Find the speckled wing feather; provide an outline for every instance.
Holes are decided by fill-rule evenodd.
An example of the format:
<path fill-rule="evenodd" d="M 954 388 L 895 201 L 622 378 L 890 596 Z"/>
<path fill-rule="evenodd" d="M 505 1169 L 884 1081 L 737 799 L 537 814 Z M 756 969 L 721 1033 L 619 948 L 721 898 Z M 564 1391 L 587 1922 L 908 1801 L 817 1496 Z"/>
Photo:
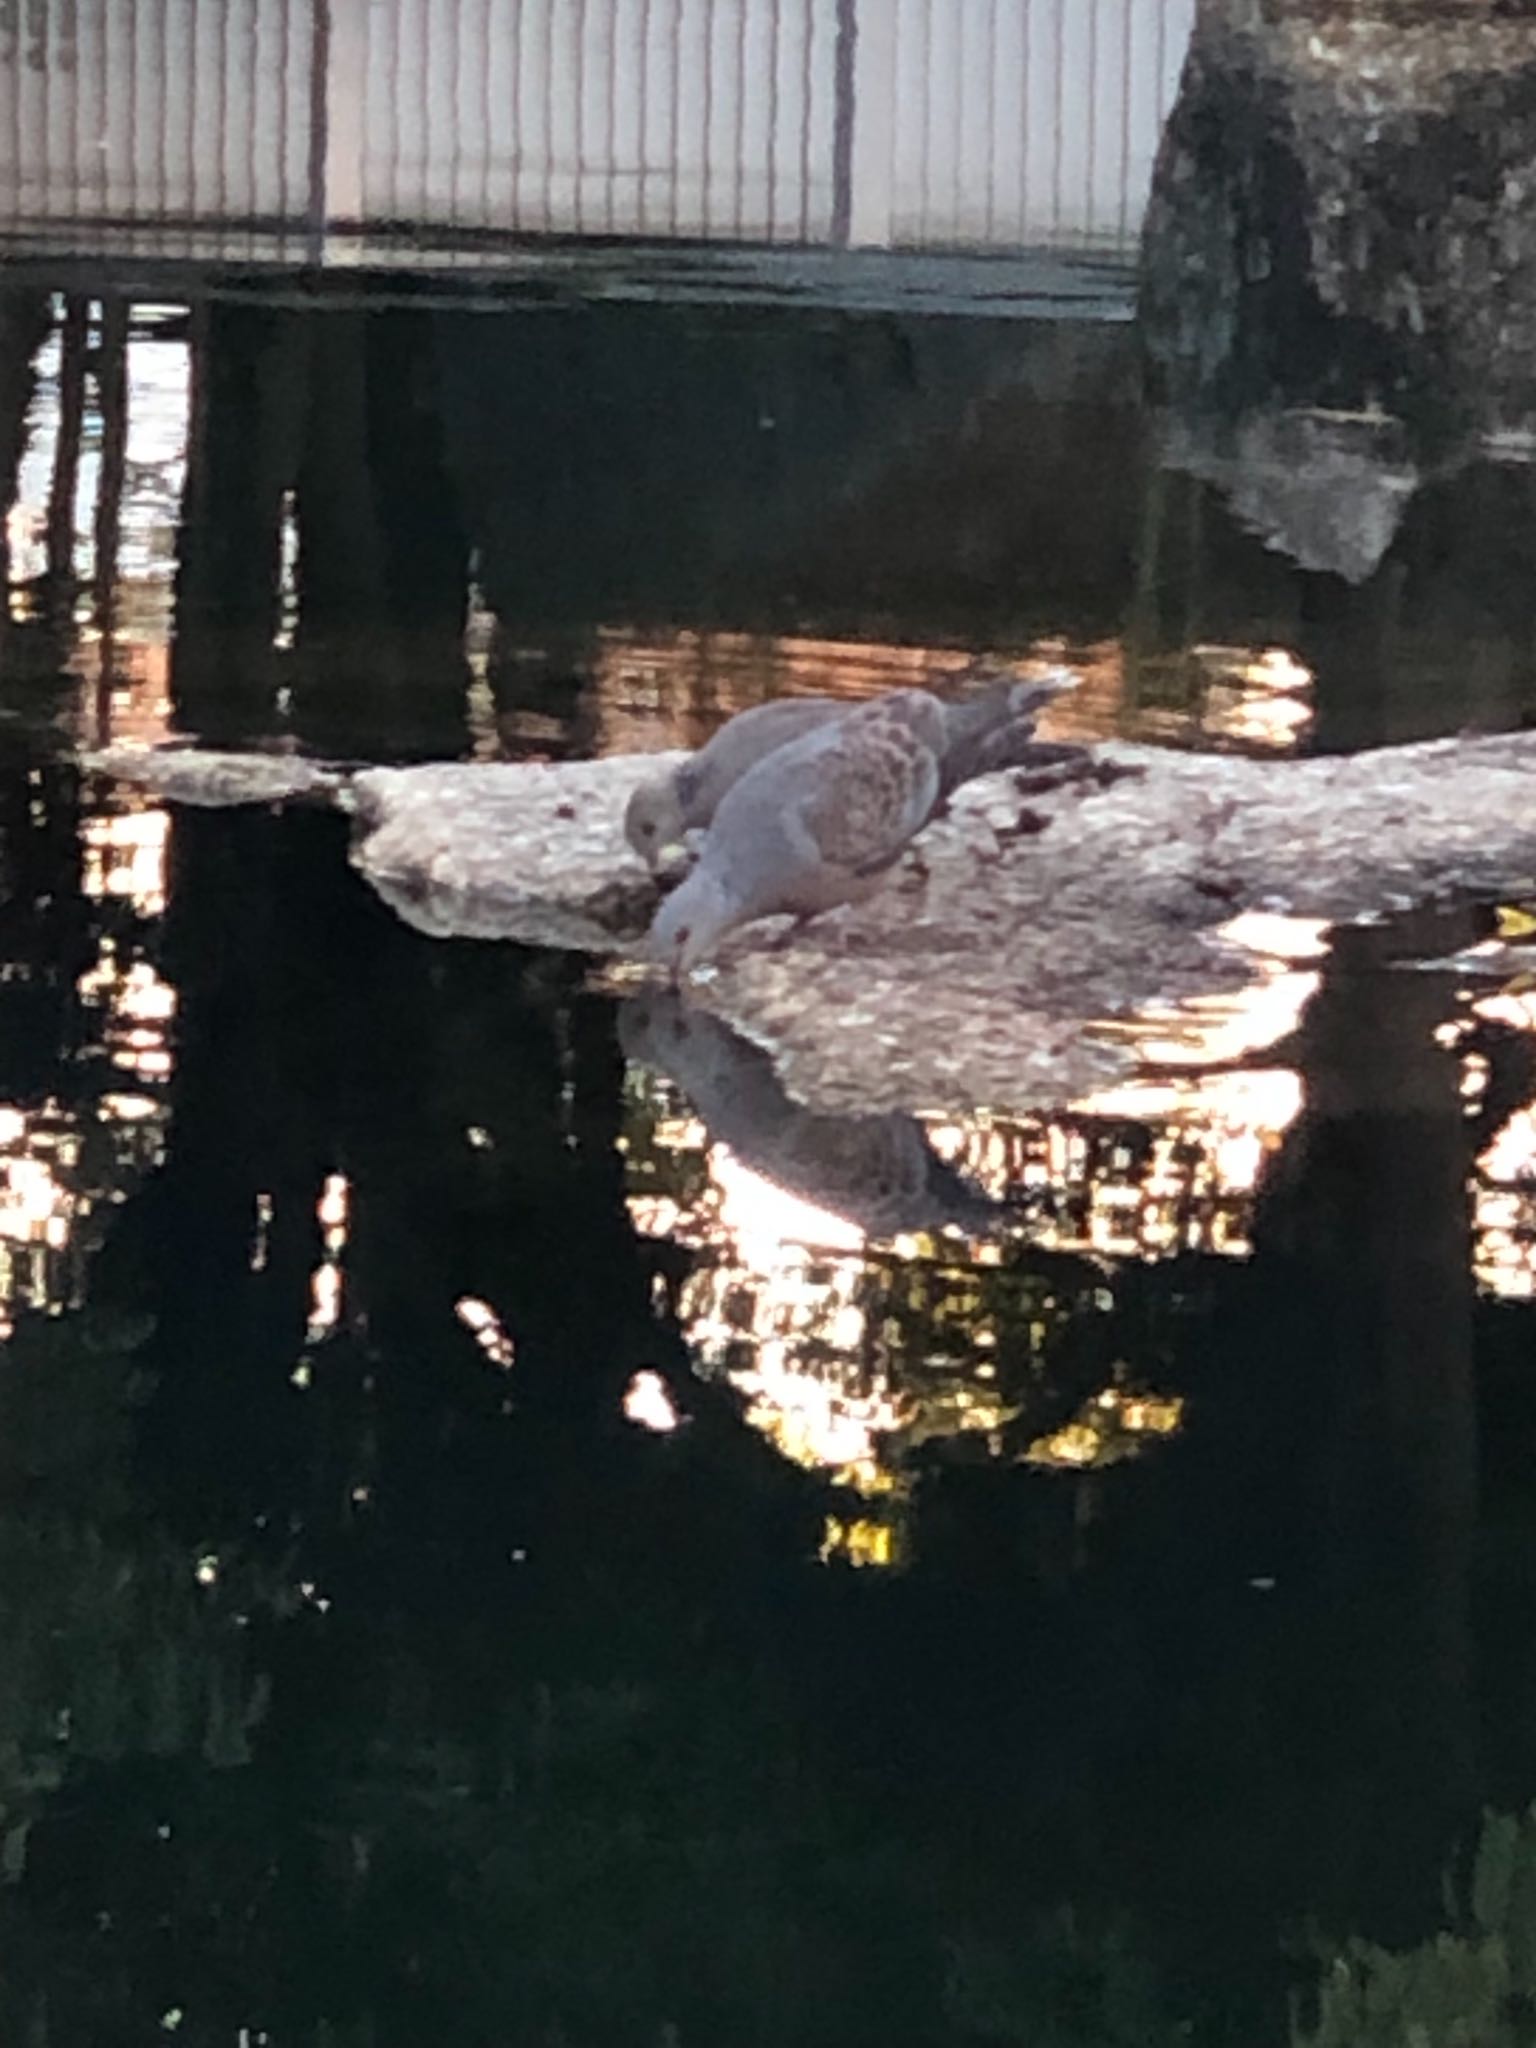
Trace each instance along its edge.
<path fill-rule="evenodd" d="M 793 798 L 794 815 L 825 866 L 853 875 L 869 875 L 889 865 L 928 819 L 939 792 L 943 726 L 940 705 L 923 691 L 897 692 L 846 717 L 837 728 L 838 744 L 819 751 Z"/>

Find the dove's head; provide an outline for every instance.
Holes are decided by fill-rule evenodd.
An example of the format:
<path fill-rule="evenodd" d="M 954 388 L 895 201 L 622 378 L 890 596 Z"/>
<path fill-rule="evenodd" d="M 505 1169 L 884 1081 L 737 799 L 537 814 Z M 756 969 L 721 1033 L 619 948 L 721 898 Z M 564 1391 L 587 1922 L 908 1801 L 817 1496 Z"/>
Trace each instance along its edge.
<path fill-rule="evenodd" d="M 626 839 L 652 870 L 660 866 L 668 849 L 684 841 L 685 826 L 680 799 L 674 778 L 669 775 L 655 775 L 638 784 L 631 795 L 625 814 L 624 827 Z"/>
<path fill-rule="evenodd" d="M 739 904 L 714 875 L 697 867 L 664 901 L 653 922 L 649 942 L 650 957 L 668 969 L 674 982 L 709 956 L 725 933 L 742 918 Z"/>

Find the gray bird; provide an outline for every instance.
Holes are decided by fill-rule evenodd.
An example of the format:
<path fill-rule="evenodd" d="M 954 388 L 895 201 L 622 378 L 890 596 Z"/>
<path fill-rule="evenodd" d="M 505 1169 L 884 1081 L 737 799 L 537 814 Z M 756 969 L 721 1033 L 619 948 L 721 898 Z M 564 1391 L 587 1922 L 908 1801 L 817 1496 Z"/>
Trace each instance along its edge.
<path fill-rule="evenodd" d="M 655 870 L 674 848 L 687 843 L 688 835 L 707 830 L 721 801 L 741 777 L 779 747 L 865 707 L 842 699 L 818 695 L 777 699 L 747 709 L 728 720 L 704 746 L 680 764 L 646 779 L 634 789 L 625 813 L 624 830 L 631 847 Z M 1029 763 L 1041 748 L 1032 742 L 1035 713 L 1055 695 L 1076 682 L 1070 671 L 1058 670 L 1032 683 L 999 678 L 980 691 L 943 705 L 946 724 L 945 760 L 941 798 L 978 773 Z"/>
<path fill-rule="evenodd" d="M 989 1196 L 935 1153 L 919 1120 L 901 1112 L 862 1116 L 822 1115 L 788 1098 L 766 1053 L 742 1039 L 717 1018 L 690 1007 L 675 991 L 652 991 L 620 1005 L 617 1036 L 626 1057 L 672 1079 L 689 1099 L 713 1139 L 773 1184 L 853 1223 L 872 1238 L 887 1239 L 902 1232 L 955 1225 L 979 1236 L 1014 1217 L 1014 1208 Z"/>
<path fill-rule="evenodd" d="M 718 803 L 697 865 L 660 908 L 651 930 L 651 952 L 678 976 L 706 957 L 730 929 L 767 915 L 788 912 L 802 919 L 868 895 L 957 786 L 976 775 L 1016 764 L 1033 744 L 1033 712 L 1070 681 L 1059 675 L 1037 684 L 998 683 L 976 697 L 947 706 L 924 690 L 897 691 L 865 703 L 766 754 L 731 784 Z"/>
<path fill-rule="evenodd" d="M 673 848 L 686 843 L 687 833 L 707 829 L 725 792 L 769 752 L 849 712 L 848 701 L 824 696 L 778 698 L 749 708 L 728 720 L 703 747 L 675 767 L 648 778 L 636 787 L 625 811 L 624 830 L 630 845 L 654 870 Z"/>

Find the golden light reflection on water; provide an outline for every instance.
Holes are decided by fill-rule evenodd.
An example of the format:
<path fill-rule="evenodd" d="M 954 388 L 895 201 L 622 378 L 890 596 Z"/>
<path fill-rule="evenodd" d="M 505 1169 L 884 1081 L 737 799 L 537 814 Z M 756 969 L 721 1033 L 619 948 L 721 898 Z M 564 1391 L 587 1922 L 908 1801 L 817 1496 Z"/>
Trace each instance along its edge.
<path fill-rule="evenodd" d="M 125 899 L 142 918 L 157 918 L 165 908 L 165 870 L 170 828 L 169 811 L 127 793 L 109 807 L 83 818 L 80 833 L 82 860 L 81 885 L 85 896 L 98 902 L 106 898 Z"/>
<path fill-rule="evenodd" d="M 904 1234 L 883 1248 L 847 1219 L 774 1186 L 661 1093 L 651 1149 L 691 1168 L 631 1196 L 636 1223 L 705 1255 L 683 1290 L 683 1319 L 704 1364 L 741 1388 L 753 1420 L 790 1455 L 833 1473 L 884 1510 L 904 1494 L 904 1452 L 927 1438 L 966 1439 L 996 1454 L 1016 1411 L 999 1391 L 996 1332 L 979 1306 L 982 1282 L 1004 1256 L 997 1241 Z M 1237 1258 L 1248 1253 L 1254 1188 L 1301 1106 L 1300 1082 L 1282 1046 L 1316 980 L 1318 929 L 1245 932 L 1260 954 L 1252 984 L 1236 998 L 1142 1017 L 1131 1030 L 1138 1076 L 1048 1119 L 988 1115 L 926 1122 L 930 1144 L 983 1188 L 1044 1198 L 1015 1236 L 1102 1267 L 1190 1250 Z M 125 474 L 110 608 L 95 616 L 101 397 L 90 374 L 67 564 L 77 583 L 68 658 L 80 685 L 70 716 L 80 736 L 155 741 L 171 732 L 170 667 L 175 558 L 190 409 L 190 355 L 179 308 L 135 307 L 128 342 Z M 638 632 L 616 621 L 598 630 L 575 718 L 530 712 L 520 732 L 498 716 L 494 686 L 500 628 L 473 592 L 467 606 L 465 752 L 481 758 L 583 729 L 596 752 L 698 743 L 733 712 L 771 695 L 814 690 L 859 697 L 902 684 L 950 685 L 976 650 L 724 631 Z M 120 957 L 108 939 L 78 991 L 99 1013 L 100 1041 L 120 1079 L 90 1110 L 0 1109 L 0 1316 L 20 1301 L 51 1308 L 77 1298 L 91 1215 L 124 1194 L 163 1144 L 164 1088 L 174 1064 L 175 995 L 142 958 Z M 1083 644 L 1056 637 L 990 647 L 983 658 L 1026 674 L 1034 664 L 1072 665 L 1081 682 L 1042 722 L 1047 737 L 1096 739 L 1114 735 L 1276 754 L 1297 748 L 1312 723 L 1313 677 L 1287 649 L 1207 644 L 1148 650 L 1131 635 Z M 1508 1119 L 1479 1159 L 1475 1182 L 1476 1270 L 1483 1286 L 1511 1296 L 1536 1296 L 1536 1113 L 1525 1107 Z M 56 332 L 42 348 L 17 501 L 9 516 L 13 618 L 36 621 L 47 563 L 47 503 L 58 454 L 60 346 Z M 80 838 L 85 894 L 156 919 L 164 909 L 167 813 L 129 798 L 87 816 Z M 1153 1390 L 1110 1387 L 1025 1455 L 1067 1467 L 1098 1463 L 1179 1426 L 1178 1406 Z M 334 1330 L 344 1313 L 348 1189 L 322 1195 L 323 1256 L 312 1275 L 311 1337 Z M 899 1554 L 898 1522 L 870 1514 L 829 1525 L 829 1554 L 880 1564 Z M 928 1357 L 904 1334 L 898 1310 L 914 1290 L 943 1316 L 946 1346 Z M 493 1364 L 511 1366 L 512 1347 L 490 1305 L 466 1300 L 458 1310 Z M 291 502 L 284 521 L 281 644 L 292 642 L 300 603 Z M 1509 993 L 1473 1007 L 1536 1036 L 1536 1003 Z M 100 1132 L 110 1135 L 111 1169 L 89 1164 Z M 268 1214 L 252 1240 L 263 1257 Z"/>
<path fill-rule="evenodd" d="M 1230 996 L 1151 1014 L 1124 1028 L 1141 1063 L 1138 1077 L 1048 1118 L 997 1114 L 923 1120 L 930 1147 L 991 1196 L 1031 1197 L 1028 1219 L 987 1235 L 904 1233 L 883 1247 L 851 1221 L 779 1186 L 709 1134 L 664 1081 L 641 1084 L 650 1133 L 630 1130 L 631 1212 L 640 1230 L 670 1237 L 702 1255 L 680 1291 L 679 1315 L 701 1371 L 725 1377 L 745 1399 L 747 1416 L 785 1455 L 884 1505 L 874 1520 L 844 1519 L 827 1536 L 827 1555 L 869 1564 L 899 1555 L 899 1505 L 907 1490 L 906 1456 L 923 1443 L 969 1439 L 997 1456 L 1020 1409 L 998 1382 L 996 1314 L 981 1307 L 990 1275 L 999 1275 L 1010 1240 L 1093 1261 L 1108 1278 L 1117 1262 L 1197 1249 L 1235 1257 L 1247 1251 L 1251 1202 L 1263 1163 L 1299 1109 L 1300 1085 L 1291 1068 L 1237 1065 L 1288 1035 L 1316 986 L 1321 927 L 1272 918 L 1233 928 L 1255 948 L 1253 981 Z M 1109 1388 L 1080 1422 L 1027 1449 L 1031 1462 L 1075 1467 L 1123 1456 L 1134 1440 L 1172 1433 L 1180 1409 L 1150 1389 Z M 923 1315 L 938 1316 L 944 1341 L 923 1332 Z M 1044 1322 L 1029 1335 L 1037 1352 L 1047 1336 Z"/>
<path fill-rule="evenodd" d="M 814 693 L 860 700 L 897 687 L 954 690 L 974 665 L 1026 676 L 1048 668 L 1069 667 L 1077 677 L 1077 689 L 1050 705 L 1041 720 L 1042 737 L 1088 741 L 1115 737 L 1267 753 L 1295 751 L 1311 726 L 1312 673 L 1284 648 L 1204 646 L 1149 656 L 1119 638 L 1085 644 L 1054 636 L 975 648 L 713 630 L 640 631 L 610 624 L 597 632 L 580 714 L 598 754 L 699 746 L 729 717 L 770 697 Z M 471 691 L 470 720 L 477 757 L 500 746 L 485 727 L 485 672 L 495 624 L 472 606 L 466 640 L 472 670 L 478 665 L 480 696 Z M 530 713 L 531 723 L 503 728 L 513 752 L 551 738 L 546 722 Z"/>
<path fill-rule="evenodd" d="M 1140 1452 L 1150 1442 L 1175 1434 L 1182 1424 L 1184 1404 L 1180 1398 L 1151 1396 L 1111 1387 L 1099 1394 L 1067 1425 L 1032 1442 L 1025 1455 L 1026 1463 L 1043 1468 L 1075 1470 L 1117 1463 Z"/>
<path fill-rule="evenodd" d="M 1151 1012 L 1121 1027 L 1139 1063 L 1133 1077 L 1048 1118 L 989 1113 L 923 1121 L 931 1148 L 991 1195 L 1031 1197 L 1026 1216 L 987 1236 L 904 1234 L 882 1244 L 848 1220 L 776 1185 L 707 1131 L 670 1084 L 640 1070 L 637 1103 L 646 1114 L 628 1135 L 632 1215 L 640 1230 L 671 1237 L 700 1255 L 678 1296 L 679 1318 L 702 1373 L 723 1377 L 744 1397 L 747 1418 L 788 1457 L 863 1495 L 867 1511 L 830 1519 L 822 1555 L 861 1565 L 899 1561 L 912 1451 L 935 1440 L 1066 1472 L 1115 1463 L 1179 1431 L 1184 1408 L 1172 1393 L 1117 1375 L 1068 1422 L 1021 1445 L 1011 1427 L 1021 1412 L 998 1378 L 1000 1327 L 987 1292 L 1020 1244 L 1085 1261 L 1111 1287 L 1118 1266 L 1192 1251 L 1232 1259 L 1249 1254 L 1255 1194 L 1304 1102 L 1292 1035 L 1319 982 L 1327 935 L 1318 923 L 1258 916 L 1237 920 L 1227 934 L 1252 949 L 1253 979 L 1236 993 Z M 1510 1117 L 1476 1163 L 1474 1261 L 1480 1284 L 1503 1295 L 1536 1296 L 1536 1106 Z M 1471 1013 L 1536 1036 L 1536 993 L 1505 991 L 1477 999 Z M 1043 1321 L 1025 1334 L 1037 1352 L 1047 1332 Z"/>
<path fill-rule="evenodd" d="M 107 526 L 98 526 L 106 436 L 100 371 L 101 311 L 93 305 L 88 326 L 79 448 L 61 450 L 61 328 L 56 325 L 33 358 L 34 383 L 14 501 L 7 515 L 10 571 L 9 610 L 13 621 L 28 625 L 65 600 L 70 630 L 63 657 L 78 686 L 63 715 L 74 736 L 93 745 L 113 740 L 155 743 L 173 730 L 169 678 L 178 536 L 186 472 L 191 396 L 191 355 L 182 306 L 139 303 L 131 307 L 125 348 L 121 481 Z M 68 560 L 60 565 L 49 558 L 49 501 L 74 460 L 74 489 L 67 509 Z M 114 535 L 111 560 L 97 561 L 98 538 L 105 531 Z"/>
<path fill-rule="evenodd" d="M 128 955 L 118 939 L 103 933 L 94 962 L 77 979 L 75 993 L 86 1020 L 86 1039 L 122 1078 L 81 1105 L 50 1096 L 38 1104 L 0 1106 L 0 1336 L 9 1335 L 18 1310 L 57 1314 L 82 1302 L 89 1258 L 100 1241 L 106 1218 L 162 1156 L 167 1118 L 164 1089 L 173 1068 L 176 995 L 147 959 Z M 90 814 L 81 825 L 82 881 L 87 898 L 128 900 L 148 917 L 157 914 L 164 901 L 165 813 L 130 807 Z"/>
<path fill-rule="evenodd" d="M 1473 1185 L 1474 1223 L 1474 1268 L 1480 1285 L 1507 1299 L 1536 1299 L 1536 1105 L 1527 1105 L 1513 1112 L 1480 1155 Z M 1471 1007 L 1475 1016 L 1536 1036 L 1536 992 L 1509 990 L 1475 1000 Z"/>
<path fill-rule="evenodd" d="M 351 1186 L 346 1177 L 334 1172 L 326 1176 L 316 1206 L 316 1220 L 321 1233 L 322 1255 L 311 1275 L 311 1301 L 305 1341 L 317 1343 L 339 1325 L 345 1298 L 344 1252 L 349 1238 L 351 1210 Z"/>

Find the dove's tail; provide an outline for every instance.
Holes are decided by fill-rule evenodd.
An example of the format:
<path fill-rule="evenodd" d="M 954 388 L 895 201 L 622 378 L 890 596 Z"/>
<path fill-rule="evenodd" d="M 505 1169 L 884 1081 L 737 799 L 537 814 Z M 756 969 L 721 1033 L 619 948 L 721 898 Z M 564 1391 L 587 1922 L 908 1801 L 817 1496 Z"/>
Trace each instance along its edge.
<path fill-rule="evenodd" d="M 1038 711 L 1063 691 L 1075 686 L 1077 679 L 1072 671 L 1061 667 L 1031 680 L 999 679 L 970 697 L 945 706 L 946 744 L 942 767 L 942 794 L 946 796 L 973 778 L 1016 763 L 1033 737 Z"/>

